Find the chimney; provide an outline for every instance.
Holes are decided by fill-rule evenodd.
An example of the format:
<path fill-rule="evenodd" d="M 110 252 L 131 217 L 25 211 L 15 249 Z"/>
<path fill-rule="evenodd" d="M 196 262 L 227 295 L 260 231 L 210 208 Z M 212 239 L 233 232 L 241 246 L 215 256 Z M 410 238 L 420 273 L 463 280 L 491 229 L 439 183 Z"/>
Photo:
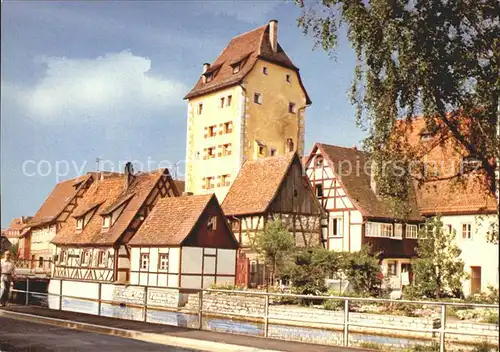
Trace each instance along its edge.
<path fill-rule="evenodd" d="M 277 53 L 278 49 L 277 47 L 278 43 L 277 39 L 278 31 L 278 21 L 276 20 L 271 20 L 269 23 L 269 39 L 272 49 L 274 53 Z"/>
<path fill-rule="evenodd" d="M 124 190 L 127 190 L 133 180 L 134 176 L 133 175 L 134 169 L 133 171 L 133 166 L 131 162 L 127 162 L 125 166 L 124 173 Z"/>
<path fill-rule="evenodd" d="M 377 186 L 375 178 L 375 170 L 377 167 L 377 163 L 376 165 L 375 161 L 371 160 L 370 163 L 370 186 L 373 192 L 377 195 Z"/>
<path fill-rule="evenodd" d="M 206 83 L 206 78 L 205 74 L 209 68 L 210 67 L 210 63 L 205 63 L 203 64 L 202 73 L 202 77 L 203 83 Z"/>

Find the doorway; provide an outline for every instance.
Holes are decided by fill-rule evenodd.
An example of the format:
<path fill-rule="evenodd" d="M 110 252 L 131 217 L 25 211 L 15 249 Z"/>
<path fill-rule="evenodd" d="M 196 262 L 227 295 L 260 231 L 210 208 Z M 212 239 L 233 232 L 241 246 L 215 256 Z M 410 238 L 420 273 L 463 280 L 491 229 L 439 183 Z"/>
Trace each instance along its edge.
<path fill-rule="evenodd" d="M 471 294 L 480 293 L 481 291 L 481 267 L 479 266 L 472 266 L 471 269 Z"/>

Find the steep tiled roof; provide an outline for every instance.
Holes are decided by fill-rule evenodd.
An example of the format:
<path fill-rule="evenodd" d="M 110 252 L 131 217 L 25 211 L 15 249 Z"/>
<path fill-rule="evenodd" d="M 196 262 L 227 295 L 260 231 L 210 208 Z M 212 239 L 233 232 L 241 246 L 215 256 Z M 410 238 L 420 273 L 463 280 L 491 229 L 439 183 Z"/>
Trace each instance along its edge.
<path fill-rule="evenodd" d="M 459 182 L 455 179 L 432 180 L 416 185 L 418 206 L 422 214 L 427 215 L 439 214 L 482 213 L 495 213 L 497 209 L 497 201 L 495 195 L 489 190 L 485 183 L 485 177 L 477 172 L 464 177 Z M 459 170 L 463 152 L 460 152 L 452 137 L 440 143 L 437 136 L 424 141 L 421 140 L 421 133 L 426 130 L 426 123 L 424 118 L 416 118 L 407 124 L 406 133 L 408 144 L 412 147 L 429 163 L 435 162 L 439 167 L 438 177 L 445 178 L 453 175 Z"/>
<path fill-rule="evenodd" d="M 369 157 L 366 153 L 357 149 L 323 144 L 316 144 L 323 155 L 329 162 L 344 188 L 349 198 L 355 206 L 365 217 L 387 219 L 392 219 L 400 217 L 393 212 L 389 203 L 376 195 L 371 186 L 369 167 L 364 167 Z M 421 218 L 419 214 L 414 194 L 412 189 L 410 201 L 408 205 L 408 219 L 413 220 L 420 220 Z"/>
<path fill-rule="evenodd" d="M 30 220 L 29 225 L 32 227 L 40 226 L 51 223 L 57 220 L 58 217 L 77 193 L 87 180 L 93 176 L 92 173 L 79 177 L 63 181 L 57 184 L 32 219 Z"/>
<path fill-rule="evenodd" d="M 226 215 L 238 215 L 260 213 L 265 212 L 269 205 L 273 200 L 290 166 L 293 159 L 296 155 L 277 156 L 259 159 L 245 162 L 228 192 L 223 202 L 222 206 L 223 210 Z"/>
<path fill-rule="evenodd" d="M 198 220 L 209 203 L 215 196 L 213 195 L 194 195 L 190 196 L 184 196 L 172 198 L 165 198 L 159 199 L 154 208 L 129 243 L 131 245 L 165 245 L 178 246 L 187 238 L 195 226 Z"/>
<path fill-rule="evenodd" d="M 31 218 L 32 217 L 17 217 L 12 220 L 8 227 L 4 230 L 2 230 L 2 233 L 8 238 L 19 238 L 23 237 L 25 233 L 25 229 L 29 228 L 27 224 Z"/>
<path fill-rule="evenodd" d="M 97 245 L 112 245 L 118 240 L 129 226 L 131 222 L 163 174 L 163 170 L 155 172 L 139 174 L 135 176 L 129 187 L 125 191 L 123 177 L 114 177 L 94 182 L 85 193 L 78 206 L 75 210 L 75 213 L 79 213 L 97 204 L 99 204 L 96 212 L 81 232 L 76 232 L 76 219 L 72 217 L 65 223 L 52 242 L 56 244 L 75 244 L 84 245 L 88 244 Z M 123 199 L 127 199 L 126 206 L 114 224 L 106 231 L 102 231 L 102 221 L 101 212 L 114 207 L 119 203 L 123 203 Z"/>
<path fill-rule="evenodd" d="M 208 72 L 213 72 L 213 79 L 209 82 L 203 83 L 202 75 L 191 91 L 184 98 L 189 99 L 240 83 L 243 79 L 252 69 L 254 65 L 259 58 L 295 70 L 298 76 L 300 84 L 306 96 L 307 104 L 311 103 L 310 99 L 301 81 L 298 68 L 293 64 L 279 44 L 276 54 L 273 51 L 269 39 L 269 24 L 268 24 L 233 38 L 215 61 L 210 66 Z M 234 75 L 232 65 L 242 60 L 244 60 L 239 72 Z"/>

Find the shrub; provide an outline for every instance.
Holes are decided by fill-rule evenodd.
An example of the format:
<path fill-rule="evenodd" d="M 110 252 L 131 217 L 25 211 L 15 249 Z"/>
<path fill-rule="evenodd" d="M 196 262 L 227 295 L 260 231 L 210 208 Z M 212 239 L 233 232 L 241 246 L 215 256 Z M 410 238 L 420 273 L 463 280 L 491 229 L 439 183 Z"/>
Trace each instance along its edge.
<path fill-rule="evenodd" d="M 491 347 L 491 345 L 486 341 L 484 341 L 477 345 L 476 345 L 472 351 L 473 352 L 485 352 L 498 351 L 498 348 L 494 349 L 496 348 Z"/>

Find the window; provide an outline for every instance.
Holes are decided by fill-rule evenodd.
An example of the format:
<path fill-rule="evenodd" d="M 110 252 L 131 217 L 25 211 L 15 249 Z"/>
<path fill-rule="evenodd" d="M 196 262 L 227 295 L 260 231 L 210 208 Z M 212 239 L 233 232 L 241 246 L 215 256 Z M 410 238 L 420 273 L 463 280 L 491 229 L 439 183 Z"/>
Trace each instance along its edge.
<path fill-rule="evenodd" d="M 66 250 L 62 249 L 60 252 L 59 257 L 59 262 L 60 264 L 64 264 L 66 263 L 67 255 Z"/>
<path fill-rule="evenodd" d="M 224 108 L 225 104 L 225 97 L 221 97 L 220 99 L 220 103 L 219 108 Z"/>
<path fill-rule="evenodd" d="M 232 99 L 232 95 L 229 95 L 227 98 L 227 103 L 226 105 L 227 107 L 231 106 Z"/>
<path fill-rule="evenodd" d="M 297 112 L 295 110 L 295 104 L 291 102 L 290 101 L 288 109 L 289 113 L 293 113 Z"/>
<path fill-rule="evenodd" d="M 260 155 L 263 155 L 264 153 L 264 146 L 260 145 L 259 144 L 258 150 Z"/>
<path fill-rule="evenodd" d="M 225 186 L 229 186 L 230 184 L 230 175 L 228 174 L 224 175 L 221 176 L 221 181 L 220 186 L 225 187 Z"/>
<path fill-rule="evenodd" d="M 292 152 L 294 149 L 294 144 L 292 138 L 288 138 L 286 142 L 286 148 L 288 152 Z"/>
<path fill-rule="evenodd" d="M 39 257 L 39 261 L 38 265 L 40 269 L 41 268 L 43 267 L 43 263 L 44 261 L 43 257 Z"/>
<path fill-rule="evenodd" d="M 216 154 L 215 156 L 215 147 L 208 147 L 210 148 L 206 148 L 206 155 L 205 159 L 210 159 L 215 158 Z"/>
<path fill-rule="evenodd" d="M 395 236 L 393 237 L 398 238 L 402 238 L 403 230 L 402 231 L 403 225 L 401 224 L 395 224 L 394 232 Z"/>
<path fill-rule="evenodd" d="M 268 71 L 267 67 L 264 66 L 263 69 L 263 73 L 264 75 L 268 75 Z"/>
<path fill-rule="evenodd" d="M 88 249 L 84 249 L 81 254 L 81 264 L 84 265 L 89 265 L 90 263 L 90 251 Z"/>
<path fill-rule="evenodd" d="M 210 137 L 214 137 L 216 134 L 216 126 L 214 125 L 207 127 L 207 136 Z"/>
<path fill-rule="evenodd" d="M 141 253 L 140 262 L 140 269 L 143 270 L 148 270 L 149 266 L 149 253 Z"/>
<path fill-rule="evenodd" d="M 447 227 L 449 235 L 450 234 L 453 232 L 453 228 L 451 224 L 448 224 Z"/>
<path fill-rule="evenodd" d="M 417 225 L 411 224 L 407 224 L 406 229 L 406 238 L 415 239 L 419 238 L 418 237 L 418 229 Z"/>
<path fill-rule="evenodd" d="M 204 76 L 206 76 L 206 83 L 210 82 L 213 78 L 213 73 L 208 73 Z"/>
<path fill-rule="evenodd" d="M 475 157 L 473 156 L 468 156 L 466 157 L 462 157 L 462 161 L 461 170 L 469 170 L 467 171 L 475 170 L 481 166 L 481 161 Z"/>
<path fill-rule="evenodd" d="M 393 261 L 389 261 L 387 264 L 387 275 L 392 276 L 397 276 L 397 262 Z"/>
<path fill-rule="evenodd" d="M 168 270 L 168 266 L 169 254 L 167 253 L 160 253 L 159 256 L 159 269 L 162 270 Z"/>
<path fill-rule="evenodd" d="M 103 216 L 102 228 L 109 228 L 110 226 L 111 220 L 111 216 L 109 215 L 105 215 L 107 216 Z"/>
<path fill-rule="evenodd" d="M 472 231 L 472 225 L 469 223 L 465 223 L 467 224 L 462 224 L 462 238 L 465 239 L 471 239 Z"/>
<path fill-rule="evenodd" d="M 216 220 L 217 220 L 216 216 L 210 216 L 208 217 L 207 226 L 207 230 L 210 231 L 215 231 L 216 229 Z"/>
<path fill-rule="evenodd" d="M 317 198 L 322 198 L 323 196 L 323 185 L 321 184 L 316 184 L 315 187 L 315 193 Z"/>
<path fill-rule="evenodd" d="M 76 230 L 81 230 L 83 229 L 83 225 L 84 219 L 85 218 L 81 217 L 77 219 L 76 226 Z"/>
<path fill-rule="evenodd" d="M 233 74 L 235 74 L 239 72 L 240 70 L 240 66 L 241 66 L 239 62 L 238 64 L 234 65 L 233 66 Z"/>
<path fill-rule="evenodd" d="M 262 95 L 259 93 L 254 93 L 254 103 L 258 104 L 262 104 Z"/>
<path fill-rule="evenodd" d="M 202 188 L 205 189 L 213 189 L 214 187 L 214 182 L 213 184 L 214 178 L 215 177 L 206 177 L 204 178 L 203 179 L 203 184 Z"/>
<path fill-rule="evenodd" d="M 323 165 L 323 157 L 321 156 L 317 156 L 315 159 L 315 166 L 318 167 L 322 167 Z"/>
<path fill-rule="evenodd" d="M 273 156 L 275 156 L 277 152 L 276 149 L 271 149 L 270 151 L 270 155 Z"/>
<path fill-rule="evenodd" d="M 286 74 L 286 82 L 291 83 L 291 75 L 290 74 Z"/>
<path fill-rule="evenodd" d="M 393 228 L 392 224 L 380 224 L 380 232 L 382 237 L 393 237 Z"/>
<path fill-rule="evenodd" d="M 330 236 L 342 236 L 342 218 L 331 218 L 331 227 Z"/>
<path fill-rule="evenodd" d="M 228 122 L 224 123 L 223 129 L 225 134 L 231 133 L 233 129 L 233 125 L 232 122 Z"/>
<path fill-rule="evenodd" d="M 431 140 L 432 138 L 432 134 L 428 132 L 425 132 L 420 134 L 420 140 L 421 142 L 425 142 Z"/>
<path fill-rule="evenodd" d="M 106 266 L 106 262 L 107 260 L 106 256 L 106 252 L 102 250 L 101 249 L 98 253 L 98 265 L 101 266 Z"/>
<path fill-rule="evenodd" d="M 201 115 L 203 110 L 203 105 L 204 104 L 200 103 L 198 105 L 198 115 Z"/>
<path fill-rule="evenodd" d="M 224 144 L 222 149 L 222 153 L 224 157 L 225 156 L 231 155 L 231 145 L 229 142 L 228 144 Z"/>

